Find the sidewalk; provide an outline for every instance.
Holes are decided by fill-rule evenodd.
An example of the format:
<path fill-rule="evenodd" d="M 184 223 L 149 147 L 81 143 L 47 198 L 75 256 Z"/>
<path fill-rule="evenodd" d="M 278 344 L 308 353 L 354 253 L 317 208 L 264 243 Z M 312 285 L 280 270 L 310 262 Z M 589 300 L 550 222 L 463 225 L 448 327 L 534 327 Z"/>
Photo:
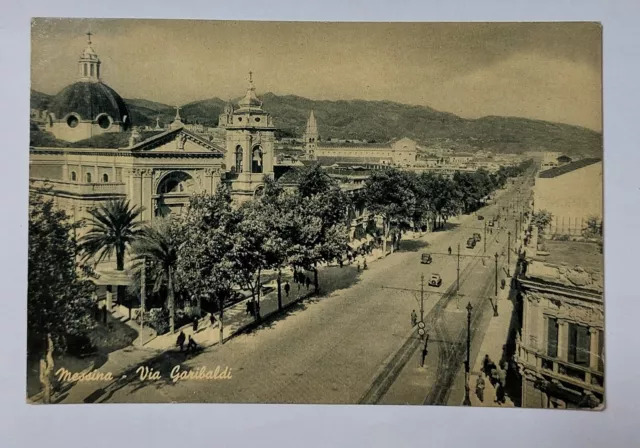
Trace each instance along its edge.
<path fill-rule="evenodd" d="M 507 394 L 505 398 L 506 402 L 502 404 L 496 403 L 496 389 L 489 380 L 485 375 L 485 385 L 483 401 L 481 402 L 475 391 L 476 380 L 482 371 L 484 358 L 486 354 L 497 366 L 505 356 L 505 347 L 509 340 L 512 320 L 517 318 L 514 314 L 514 305 L 516 300 L 517 290 L 513 287 L 506 287 L 498 291 L 498 316 L 492 317 L 483 339 L 475 360 L 472 364 L 469 381 L 471 405 L 485 407 L 515 407 L 514 402 L 508 395 L 510 375 L 507 375 Z M 514 273 L 517 268 L 517 254 L 512 260 L 511 272 Z M 524 229 L 521 233 L 521 242 L 524 237 Z"/>

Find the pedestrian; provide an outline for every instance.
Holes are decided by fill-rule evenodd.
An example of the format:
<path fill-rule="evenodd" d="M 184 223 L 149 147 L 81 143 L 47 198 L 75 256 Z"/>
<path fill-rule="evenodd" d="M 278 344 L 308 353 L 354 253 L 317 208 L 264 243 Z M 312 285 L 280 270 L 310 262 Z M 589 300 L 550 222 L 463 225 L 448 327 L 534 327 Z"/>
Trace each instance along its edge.
<path fill-rule="evenodd" d="M 191 351 L 195 351 L 197 347 L 197 344 L 190 334 L 188 338 L 187 348 L 187 352 Z"/>
<path fill-rule="evenodd" d="M 215 327 L 217 321 L 216 320 L 214 313 L 210 313 L 210 323 L 212 328 Z"/>
<path fill-rule="evenodd" d="M 198 318 L 194 316 L 193 321 L 193 329 L 194 335 L 197 332 L 198 328 Z"/>
<path fill-rule="evenodd" d="M 286 296 L 287 297 L 289 296 L 290 288 L 290 286 L 288 282 L 289 281 L 285 282 L 284 288 Z"/>
<path fill-rule="evenodd" d="M 347 254 L 347 258 L 349 265 L 352 263 L 352 256 L 351 252 L 348 252 Z"/>
<path fill-rule="evenodd" d="M 185 341 L 185 335 L 183 331 L 181 331 L 177 338 L 176 343 L 176 345 L 180 347 L 180 352 L 184 351 L 183 350 L 184 345 Z"/>
<path fill-rule="evenodd" d="M 360 272 L 361 268 L 359 260 L 357 263 L 357 271 Z"/>
<path fill-rule="evenodd" d="M 305 276 L 305 282 L 307 290 L 309 289 L 311 282 L 312 281 L 308 278 L 310 277 Z"/>
<path fill-rule="evenodd" d="M 415 311 L 416 310 L 412 310 L 411 315 L 411 324 L 412 328 L 416 326 L 417 324 L 417 315 Z"/>
<path fill-rule="evenodd" d="M 103 324 L 106 324 L 107 322 L 107 310 L 106 305 L 103 305 L 101 310 L 102 312 L 102 318 Z"/>
<path fill-rule="evenodd" d="M 485 386 L 484 373 L 480 372 L 476 382 L 476 394 L 481 403 L 484 401 L 484 392 Z"/>
<path fill-rule="evenodd" d="M 451 255 L 452 251 L 451 247 L 449 245 L 448 250 L 448 254 Z"/>
<path fill-rule="evenodd" d="M 365 257 L 363 264 L 363 270 L 366 270 L 367 268 L 367 262 Z"/>
<path fill-rule="evenodd" d="M 341 256 L 340 256 L 338 260 L 338 261 L 340 268 L 343 268 L 343 260 Z"/>

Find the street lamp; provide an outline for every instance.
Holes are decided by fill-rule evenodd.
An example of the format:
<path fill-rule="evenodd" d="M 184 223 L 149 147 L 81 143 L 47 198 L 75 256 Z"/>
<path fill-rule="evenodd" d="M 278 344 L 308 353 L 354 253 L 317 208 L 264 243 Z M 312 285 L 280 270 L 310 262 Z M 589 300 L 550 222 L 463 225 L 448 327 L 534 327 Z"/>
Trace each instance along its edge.
<path fill-rule="evenodd" d="M 499 316 L 498 311 L 498 258 L 499 256 L 497 252 L 495 254 L 495 290 L 494 317 L 498 317 Z"/>
<path fill-rule="evenodd" d="M 510 277 L 510 249 L 511 237 L 511 233 L 509 230 L 508 235 L 508 242 L 507 261 L 507 276 Z"/>
<path fill-rule="evenodd" d="M 463 403 L 464 406 L 471 406 L 470 395 L 470 387 L 469 383 L 470 379 L 470 346 L 471 338 L 470 334 L 471 328 L 471 313 L 473 308 L 470 302 L 469 302 L 466 308 L 467 310 L 467 353 L 465 369 L 465 397 Z"/>

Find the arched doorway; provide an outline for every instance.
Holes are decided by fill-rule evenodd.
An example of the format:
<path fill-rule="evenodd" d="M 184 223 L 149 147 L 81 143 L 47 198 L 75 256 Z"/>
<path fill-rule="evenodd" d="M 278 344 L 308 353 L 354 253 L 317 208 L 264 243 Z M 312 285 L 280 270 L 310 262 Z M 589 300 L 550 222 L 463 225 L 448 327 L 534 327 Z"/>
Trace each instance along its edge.
<path fill-rule="evenodd" d="M 263 152 L 261 146 L 255 146 L 252 151 L 252 173 L 263 173 Z"/>
<path fill-rule="evenodd" d="M 187 205 L 189 198 L 195 191 L 195 181 L 188 173 L 181 171 L 176 171 L 168 174 L 159 182 L 156 193 L 155 200 L 155 216 L 166 216 L 172 213 L 180 212 L 183 207 Z"/>

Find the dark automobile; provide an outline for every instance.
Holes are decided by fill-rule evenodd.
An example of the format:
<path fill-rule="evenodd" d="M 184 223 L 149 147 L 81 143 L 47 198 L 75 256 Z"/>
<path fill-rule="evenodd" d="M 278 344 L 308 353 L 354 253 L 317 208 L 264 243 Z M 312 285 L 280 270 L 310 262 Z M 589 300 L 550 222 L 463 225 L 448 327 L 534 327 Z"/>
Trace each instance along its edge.
<path fill-rule="evenodd" d="M 483 220 L 485 219 L 484 216 L 480 215 L 477 215 L 477 219 L 479 220 Z"/>
<path fill-rule="evenodd" d="M 475 233 L 474 232 L 473 237 L 476 241 L 476 242 L 480 242 L 481 240 L 481 235 L 479 233 Z"/>
<path fill-rule="evenodd" d="M 470 249 L 476 248 L 475 247 L 476 243 L 476 239 L 472 237 L 467 240 L 466 247 Z"/>
<path fill-rule="evenodd" d="M 421 263 L 424 264 L 431 264 L 432 260 L 432 257 L 430 253 L 423 253 L 421 256 Z"/>

